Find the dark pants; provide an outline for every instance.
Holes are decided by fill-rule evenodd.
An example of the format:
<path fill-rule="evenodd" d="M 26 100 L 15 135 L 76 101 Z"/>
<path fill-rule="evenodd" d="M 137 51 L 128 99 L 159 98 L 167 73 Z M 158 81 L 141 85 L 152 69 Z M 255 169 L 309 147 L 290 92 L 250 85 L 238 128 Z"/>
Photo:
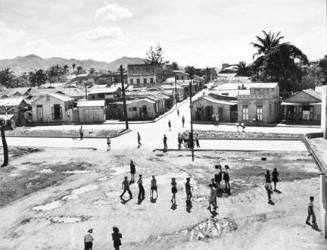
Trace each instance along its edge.
<path fill-rule="evenodd" d="M 92 250 L 93 244 L 92 242 L 85 242 L 84 245 L 84 250 Z"/>
<path fill-rule="evenodd" d="M 267 193 L 268 197 L 268 201 L 271 201 L 271 195 L 272 191 L 270 189 L 266 188 Z"/>
<path fill-rule="evenodd" d="M 84 139 L 83 138 L 83 133 L 80 133 L 80 140 Z"/>
<path fill-rule="evenodd" d="M 145 191 L 143 185 L 139 185 L 139 191 L 138 198 L 139 200 L 143 200 L 145 197 Z"/>
<path fill-rule="evenodd" d="M 314 212 L 312 211 L 308 211 L 308 215 L 306 221 L 307 222 L 309 222 L 311 217 L 312 217 L 312 224 L 316 224 L 316 217 Z"/>
<path fill-rule="evenodd" d="M 187 191 L 186 193 L 186 197 L 187 201 L 190 201 L 192 197 L 192 192 L 191 191 Z"/>
<path fill-rule="evenodd" d="M 200 140 L 196 139 L 196 146 L 199 147 L 200 147 L 199 141 Z"/>
<path fill-rule="evenodd" d="M 166 152 L 168 148 L 167 143 L 164 143 L 164 151 Z"/>
<path fill-rule="evenodd" d="M 129 188 L 124 188 L 123 193 L 119 196 L 122 198 L 126 191 L 129 193 L 130 198 L 132 198 L 132 194 Z"/>

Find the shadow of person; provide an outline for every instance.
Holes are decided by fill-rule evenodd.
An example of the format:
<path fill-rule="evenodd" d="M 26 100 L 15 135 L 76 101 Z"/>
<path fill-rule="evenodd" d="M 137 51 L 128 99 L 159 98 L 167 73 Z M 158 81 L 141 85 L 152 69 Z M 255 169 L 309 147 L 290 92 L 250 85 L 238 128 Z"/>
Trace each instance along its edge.
<path fill-rule="evenodd" d="M 125 199 L 121 197 L 121 202 L 122 204 L 126 204 L 128 202 L 133 198 L 130 197 L 129 199 Z"/>
<path fill-rule="evenodd" d="M 186 201 L 186 211 L 189 213 L 191 213 L 192 207 L 192 201 Z"/>
<path fill-rule="evenodd" d="M 156 203 L 158 197 L 153 198 L 155 197 L 151 197 L 150 200 L 151 203 Z"/>
<path fill-rule="evenodd" d="M 172 210 L 176 210 L 177 208 L 177 204 L 176 203 L 172 203 L 171 208 Z"/>
<path fill-rule="evenodd" d="M 277 189 L 276 189 L 273 191 L 279 194 L 283 193 L 279 190 Z"/>

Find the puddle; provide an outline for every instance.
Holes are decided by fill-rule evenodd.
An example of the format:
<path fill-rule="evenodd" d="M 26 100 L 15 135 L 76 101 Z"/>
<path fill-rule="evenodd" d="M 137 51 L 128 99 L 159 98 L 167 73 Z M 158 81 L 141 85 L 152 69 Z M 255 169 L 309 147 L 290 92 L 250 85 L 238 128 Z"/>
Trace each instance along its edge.
<path fill-rule="evenodd" d="M 73 170 L 71 171 L 65 171 L 62 173 L 67 174 L 82 174 L 89 173 L 93 173 L 96 171 L 82 170 Z"/>
<path fill-rule="evenodd" d="M 71 223 L 77 223 L 82 222 L 87 220 L 88 218 L 84 216 L 58 216 L 54 217 L 46 218 L 52 223 L 62 223 L 66 224 Z"/>
<path fill-rule="evenodd" d="M 39 173 L 48 174 L 55 172 L 54 171 L 50 169 L 43 169 L 39 171 Z"/>
<path fill-rule="evenodd" d="M 49 203 L 48 203 L 44 205 L 35 206 L 33 209 L 33 210 L 38 211 L 45 211 L 52 210 L 61 206 L 62 204 L 62 202 L 60 201 L 54 201 Z"/>

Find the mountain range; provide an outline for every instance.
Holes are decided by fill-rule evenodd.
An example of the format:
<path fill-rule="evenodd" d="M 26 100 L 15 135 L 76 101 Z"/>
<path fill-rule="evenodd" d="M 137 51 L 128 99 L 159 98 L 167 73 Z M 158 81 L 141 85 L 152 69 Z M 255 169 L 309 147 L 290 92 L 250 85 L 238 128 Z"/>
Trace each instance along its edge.
<path fill-rule="evenodd" d="M 22 56 L 16 57 L 12 59 L 0 59 L 0 69 L 9 68 L 17 75 L 19 75 L 25 72 L 28 72 L 40 69 L 46 70 L 50 67 L 58 64 L 60 66 L 68 65 L 70 70 L 72 70 L 72 65 L 75 64 L 75 71 L 78 66 L 82 66 L 87 72 L 91 67 L 97 70 L 110 71 L 117 71 L 120 65 L 123 65 L 124 68 L 126 68 L 128 64 L 144 64 L 144 58 L 132 57 L 123 57 L 115 60 L 111 62 L 98 61 L 89 59 L 90 60 L 68 59 L 59 57 L 43 58 L 37 55 L 31 54 L 32 55 Z"/>

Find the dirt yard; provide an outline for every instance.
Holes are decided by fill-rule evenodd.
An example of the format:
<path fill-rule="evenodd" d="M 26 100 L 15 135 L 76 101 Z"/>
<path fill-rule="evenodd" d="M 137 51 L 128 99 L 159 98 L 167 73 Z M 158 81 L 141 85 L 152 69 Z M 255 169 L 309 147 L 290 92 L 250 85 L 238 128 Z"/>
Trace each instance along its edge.
<path fill-rule="evenodd" d="M 229 152 L 223 151 L 197 152 L 195 162 L 190 162 L 190 152 L 170 152 L 166 154 L 144 150 L 116 151 L 105 152 L 83 149 L 31 149 L 12 149 L 10 165 L 0 170 L 0 189 L 1 193 L 0 216 L 0 249 L 83 249 L 83 237 L 89 227 L 94 229 L 94 249 L 112 249 L 111 234 L 112 226 L 118 226 L 123 236 L 122 249 L 267 249 L 326 250 L 326 243 L 321 234 L 305 224 L 306 206 L 310 195 L 316 196 L 315 207 L 318 216 L 318 206 L 319 173 L 309 154 L 305 152 Z M 214 173 L 214 167 L 217 163 L 230 165 L 231 187 L 231 196 L 225 194 L 218 199 L 218 215 L 213 218 L 207 209 L 209 192 L 208 185 Z M 137 174 L 143 174 L 146 198 L 141 204 L 137 204 L 137 184 L 131 186 L 134 198 L 123 205 L 119 198 L 123 176 L 129 176 L 129 162 L 132 158 L 135 162 Z M 273 193 L 274 206 L 268 204 L 264 186 L 264 171 L 275 168 L 279 169 L 281 182 L 277 185 L 280 193 Z M 192 207 L 186 207 L 184 185 L 187 176 L 192 177 L 193 196 Z M 158 199 L 150 201 L 149 196 L 150 177 L 156 174 L 159 195 Z M 177 207 L 171 207 L 170 179 L 176 177 L 178 190 L 177 197 Z"/>

